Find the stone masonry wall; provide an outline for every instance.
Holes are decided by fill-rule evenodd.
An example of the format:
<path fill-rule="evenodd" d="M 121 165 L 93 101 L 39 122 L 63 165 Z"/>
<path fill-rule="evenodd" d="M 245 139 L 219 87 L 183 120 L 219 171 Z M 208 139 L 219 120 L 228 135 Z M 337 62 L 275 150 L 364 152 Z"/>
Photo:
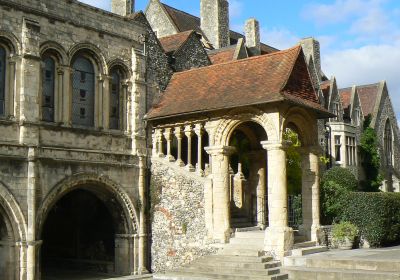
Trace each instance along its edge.
<path fill-rule="evenodd" d="M 193 68 L 197 68 L 211 65 L 209 58 L 200 41 L 196 34 L 193 32 L 191 36 L 181 49 L 177 51 L 174 55 L 175 57 L 174 70 L 178 72 L 192 69 Z"/>
<path fill-rule="evenodd" d="M 217 250 L 211 246 L 207 240 L 207 232 L 205 223 L 204 188 L 204 180 L 193 178 L 184 174 L 186 171 L 180 170 L 176 167 L 169 166 L 156 160 L 153 160 L 151 169 L 152 175 L 150 189 L 151 187 L 152 217 L 152 269 L 156 272 L 177 268 L 181 266 L 189 263 L 203 255 L 208 255 L 213 253 Z"/>
<path fill-rule="evenodd" d="M 177 31 L 175 27 L 169 19 L 165 11 L 158 0 L 151 0 L 148 7 L 146 11 L 146 16 L 151 26 L 156 33 L 159 38 L 175 34 L 177 33 Z"/>

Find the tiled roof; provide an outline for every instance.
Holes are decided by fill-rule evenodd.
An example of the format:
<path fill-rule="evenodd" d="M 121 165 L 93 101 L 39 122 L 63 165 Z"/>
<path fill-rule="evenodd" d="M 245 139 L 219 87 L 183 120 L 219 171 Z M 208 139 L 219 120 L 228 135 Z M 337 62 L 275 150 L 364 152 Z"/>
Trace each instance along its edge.
<path fill-rule="evenodd" d="M 361 86 L 357 86 L 357 92 L 359 96 L 360 101 L 363 113 L 364 116 L 368 116 L 370 114 L 372 115 L 374 111 L 375 105 L 376 104 L 379 93 L 380 83 L 374 84 Z"/>
<path fill-rule="evenodd" d="M 202 34 L 202 32 L 200 28 L 200 18 L 192 15 L 183 11 L 176 9 L 163 3 L 162 2 L 163 7 L 164 7 L 168 14 L 175 24 L 179 31 L 180 32 L 188 31 L 190 30 L 194 30 Z"/>
<path fill-rule="evenodd" d="M 301 47 L 297 46 L 290 49 L 266 55 L 191 70 L 174 74 L 159 103 L 152 108 L 148 114 L 148 119 L 154 119 L 170 117 L 207 111 L 211 111 L 287 100 L 286 101 L 313 109 L 325 116 L 329 116 L 328 112 L 318 103 L 318 99 L 309 76 Z"/>
<path fill-rule="evenodd" d="M 159 38 L 159 40 L 163 48 L 166 53 L 174 52 L 180 48 L 188 39 L 190 36 L 194 31 L 193 30 L 189 30 L 189 31 L 182 32 L 177 34 Z"/>
<path fill-rule="evenodd" d="M 236 49 L 236 45 L 234 45 L 229 47 L 216 50 L 215 50 L 208 52 L 209 57 L 212 63 L 213 64 L 217 64 L 229 62 L 233 60 L 234 54 Z"/>
<path fill-rule="evenodd" d="M 349 107 L 351 102 L 351 98 L 352 88 L 344 88 L 346 89 L 341 89 L 339 90 L 339 94 L 342 104 L 343 108 L 347 108 Z"/>

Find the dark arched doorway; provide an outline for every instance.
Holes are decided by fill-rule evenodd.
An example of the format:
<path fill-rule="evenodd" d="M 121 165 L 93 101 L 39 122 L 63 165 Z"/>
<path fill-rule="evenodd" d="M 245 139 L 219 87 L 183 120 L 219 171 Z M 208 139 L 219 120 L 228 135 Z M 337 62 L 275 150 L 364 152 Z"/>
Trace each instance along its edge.
<path fill-rule="evenodd" d="M 11 279 L 10 270 L 10 252 L 8 231 L 4 216 L 2 215 L 2 211 L 0 211 L 0 264 L 0 279 Z"/>
<path fill-rule="evenodd" d="M 239 228 L 257 226 L 264 228 L 268 222 L 267 213 L 268 209 L 267 202 L 267 168 L 266 151 L 261 147 L 261 142 L 267 140 L 267 136 L 265 131 L 262 126 L 254 122 L 246 122 L 237 126 L 230 136 L 229 145 L 235 148 L 235 152 L 230 157 L 231 187 L 231 226 L 234 228 Z"/>
<path fill-rule="evenodd" d="M 114 197 L 96 192 L 96 186 L 85 186 L 68 193 L 58 200 L 51 209 L 48 214 L 42 230 L 42 237 L 43 243 L 41 251 L 42 271 L 42 279 L 82 279 L 86 277 L 94 277 L 102 275 L 113 275 L 117 274 L 116 251 L 117 253 L 116 239 L 119 233 L 124 233 L 124 222 L 122 210 L 115 201 Z M 127 261 L 130 256 L 126 256 Z"/>

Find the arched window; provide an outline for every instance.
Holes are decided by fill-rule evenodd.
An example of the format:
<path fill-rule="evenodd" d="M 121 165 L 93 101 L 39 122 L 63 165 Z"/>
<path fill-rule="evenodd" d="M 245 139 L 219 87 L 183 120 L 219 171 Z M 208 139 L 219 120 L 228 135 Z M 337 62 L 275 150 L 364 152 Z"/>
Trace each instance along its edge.
<path fill-rule="evenodd" d="M 80 56 L 74 61 L 73 66 L 74 71 L 73 78 L 73 87 L 72 110 L 72 123 L 75 125 L 90 126 L 88 127 L 94 126 L 94 106 L 95 84 L 95 74 L 93 65 L 91 61 L 83 56 Z"/>
<path fill-rule="evenodd" d="M 384 145 L 386 162 L 388 166 L 392 165 L 392 156 L 393 152 L 392 147 L 392 134 L 391 125 L 389 120 L 387 120 L 385 125 L 384 138 Z"/>
<path fill-rule="evenodd" d="M 120 129 L 120 102 L 121 80 L 121 76 L 122 76 L 119 70 L 115 69 L 111 71 L 110 92 L 110 110 L 109 121 L 110 129 Z"/>
<path fill-rule="evenodd" d="M 4 116 L 5 112 L 5 96 L 6 72 L 6 50 L 2 47 L 0 45 L 0 116 Z"/>
<path fill-rule="evenodd" d="M 42 83 L 42 120 L 50 122 L 54 122 L 54 105 L 55 83 L 55 63 L 54 59 L 50 57 L 46 57 L 43 61 L 44 67 L 43 66 Z"/>

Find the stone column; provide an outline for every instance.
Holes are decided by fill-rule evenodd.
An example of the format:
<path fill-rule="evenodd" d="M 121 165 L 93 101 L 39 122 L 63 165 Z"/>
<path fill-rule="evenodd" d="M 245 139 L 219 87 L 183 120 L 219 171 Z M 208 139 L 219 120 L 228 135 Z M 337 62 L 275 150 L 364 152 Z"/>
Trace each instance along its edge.
<path fill-rule="evenodd" d="M 128 98 L 127 100 L 128 92 L 128 86 L 130 85 L 126 81 L 122 83 L 122 89 L 121 94 L 122 92 L 122 98 L 119 99 L 122 100 L 122 112 L 121 116 L 122 120 L 120 120 L 121 126 L 121 130 L 123 131 L 127 131 L 128 123 L 128 117 L 127 112 L 128 112 L 127 108 Z"/>
<path fill-rule="evenodd" d="M 254 170 L 256 176 L 255 177 L 257 204 L 257 226 L 265 230 L 266 222 L 266 197 L 267 193 L 266 192 L 267 188 L 266 179 L 266 164 L 267 160 L 266 157 L 266 153 L 263 149 L 259 151 L 254 151 L 249 154 L 251 162 L 251 169 Z"/>
<path fill-rule="evenodd" d="M 162 158 L 166 156 L 164 155 L 163 150 L 163 136 L 162 129 L 156 129 L 157 139 L 158 149 L 157 153 L 158 151 L 158 157 Z"/>
<path fill-rule="evenodd" d="M 230 234 L 230 186 L 229 163 L 229 156 L 236 150 L 232 147 L 226 146 L 214 146 L 206 148 L 207 153 L 211 156 L 213 163 L 212 167 L 213 189 L 213 236 L 214 240 L 224 243 L 228 242 Z"/>
<path fill-rule="evenodd" d="M 139 194 L 140 204 L 139 239 L 139 246 L 138 250 L 139 255 L 138 262 L 138 274 L 148 273 L 147 266 L 147 224 L 146 209 L 147 205 L 146 194 L 146 162 L 144 157 L 139 157 Z"/>
<path fill-rule="evenodd" d="M 136 234 L 134 235 L 133 246 L 133 265 L 133 273 L 134 275 L 138 275 L 138 271 L 139 249 L 139 239 L 138 234 Z"/>
<path fill-rule="evenodd" d="M 311 240 L 319 242 L 320 240 L 321 229 L 320 222 L 320 187 L 319 183 L 320 179 L 319 168 L 319 156 L 322 152 L 320 146 L 315 146 L 310 149 L 310 182 L 312 182 L 311 193 L 311 203 L 312 217 L 311 236 Z"/>
<path fill-rule="evenodd" d="M 36 152 L 37 152 L 35 148 L 29 148 L 28 153 L 28 167 L 27 190 L 27 203 L 28 211 L 27 220 L 28 224 L 27 245 L 27 263 L 26 267 L 28 280 L 36 280 L 36 265 L 39 261 L 36 259 L 37 251 L 37 246 L 41 244 L 41 242 L 36 240 L 36 203 L 38 178 L 38 174 L 36 160 Z"/>
<path fill-rule="evenodd" d="M 16 80 L 15 82 L 16 72 L 16 63 L 11 57 L 8 64 L 8 71 L 9 69 L 8 78 L 8 93 L 6 93 L 6 97 L 8 100 L 8 105 L 5 106 L 5 112 L 7 116 L 14 117 L 15 115 L 14 106 L 15 86 Z"/>
<path fill-rule="evenodd" d="M 104 74 L 103 79 L 103 92 L 102 103 L 102 107 L 99 107 L 101 111 L 100 110 L 99 115 L 101 115 L 102 121 L 102 127 L 106 130 L 108 130 L 110 126 L 109 124 L 110 122 L 110 81 L 111 77 L 109 76 L 105 76 Z M 119 113 L 119 118 L 121 118 L 121 114 Z M 119 107 L 121 104 L 119 100 L 119 102 Z M 120 112 L 120 108 L 118 108 L 119 112 Z"/>
<path fill-rule="evenodd" d="M 188 171 L 193 172 L 195 171 L 195 169 L 192 163 L 192 148 L 191 150 L 192 139 L 193 133 L 191 125 L 188 125 L 186 126 L 184 131 L 187 138 L 187 145 L 188 143 L 187 152 L 187 163 L 186 167 Z"/>
<path fill-rule="evenodd" d="M 163 135 L 167 142 L 167 150 L 166 159 L 170 162 L 174 162 L 175 160 L 176 159 L 172 156 L 171 152 L 172 134 L 171 128 L 166 128 L 164 131 Z"/>
<path fill-rule="evenodd" d="M 197 150 L 198 156 L 198 161 L 196 165 L 196 170 L 198 174 L 198 175 L 203 176 L 204 174 L 203 170 L 202 169 L 203 160 L 202 157 L 202 144 L 203 128 L 202 124 L 196 124 L 195 126 L 195 130 L 194 130 L 198 138 L 198 152 Z"/>
<path fill-rule="evenodd" d="M 178 166 L 182 167 L 185 165 L 182 159 L 182 139 L 183 135 L 182 131 L 182 127 L 178 126 L 180 127 L 176 127 L 174 131 L 174 134 L 177 139 L 178 149 L 177 154 L 177 158 L 176 162 Z"/>
<path fill-rule="evenodd" d="M 269 226 L 266 230 L 265 235 L 265 250 L 271 252 L 278 258 L 282 259 L 288 251 L 292 248 L 294 240 L 293 229 L 288 226 L 288 197 L 287 184 L 285 143 L 265 141 L 261 143 L 263 148 L 267 150 L 268 178 L 268 197 L 269 219 Z"/>
<path fill-rule="evenodd" d="M 156 129 L 152 131 L 152 156 L 155 157 L 158 155 L 158 129 L 157 131 Z"/>
<path fill-rule="evenodd" d="M 104 114 L 103 110 L 104 98 L 104 77 L 100 74 L 97 78 L 97 84 L 98 88 L 95 97 L 94 118 L 94 127 L 97 128 L 102 129 L 104 128 L 104 124 L 103 120 L 104 118 L 103 114 Z"/>
<path fill-rule="evenodd" d="M 320 200 L 319 183 L 319 155 L 321 152 L 319 147 L 307 147 L 302 149 L 301 153 L 302 157 L 302 207 L 303 223 L 300 227 L 300 234 L 304 236 L 309 240 L 314 241 L 319 241 L 320 229 L 320 205 L 319 198 Z"/>
<path fill-rule="evenodd" d="M 54 121 L 57 123 L 61 123 L 63 120 L 63 106 L 64 86 L 64 72 L 63 68 L 59 67 L 57 69 L 57 90 L 54 97 L 55 108 Z"/>
<path fill-rule="evenodd" d="M 64 95 L 62 97 L 63 107 L 62 116 L 62 120 L 65 126 L 72 126 L 72 104 L 73 88 L 72 84 L 73 76 L 74 71 L 73 68 L 67 67 L 65 70 L 63 87 L 63 91 Z"/>

